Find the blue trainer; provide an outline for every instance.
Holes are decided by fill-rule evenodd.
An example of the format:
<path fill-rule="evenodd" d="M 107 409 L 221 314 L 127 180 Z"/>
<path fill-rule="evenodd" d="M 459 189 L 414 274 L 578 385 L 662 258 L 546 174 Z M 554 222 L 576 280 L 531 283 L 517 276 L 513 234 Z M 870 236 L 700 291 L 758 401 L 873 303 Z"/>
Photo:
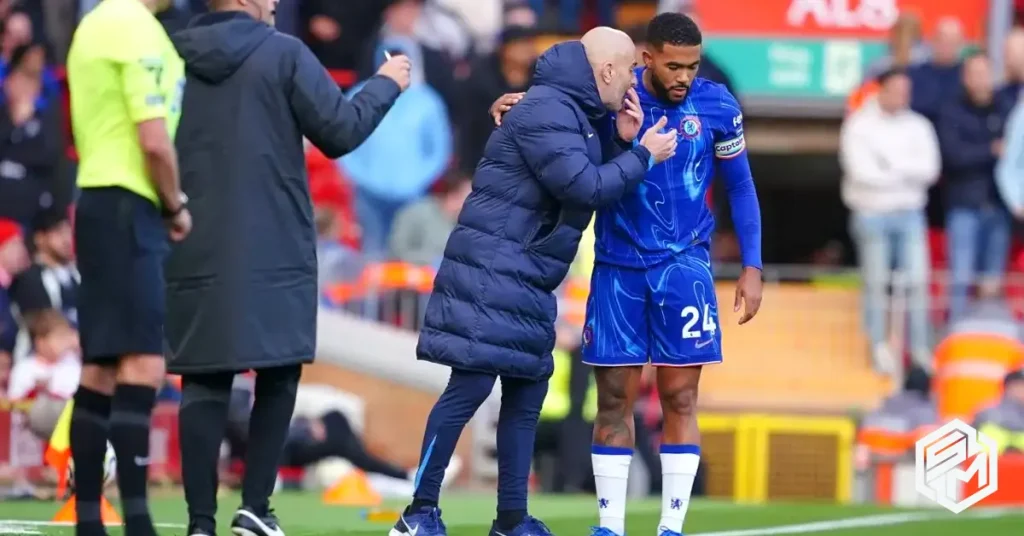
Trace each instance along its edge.
<path fill-rule="evenodd" d="M 389 533 L 389 536 L 447 536 L 446 526 L 441 518 L 441 510 L 435 506 L 431 508 L 422 508 L 416 512 L 408 513 L 404 513 L 399 519 Z"/>
<path fill-rule="evenodd" d="M 591 527 L 591 536 L 625 536 L 623 535 L 619 535 L 610 529 L 603 527 Z"/>
<path fill-rule="evenodd" d="M 659 536 L 685 536 L 680 532 L 673 531 L 663 526 L 658 529 Z"/>
<path fill-rule="evenodd" d="M 541 521 L 531 516 L 526 516 L 515 528 L 509 531 L 500 531 L 496 520 L 493 524 L 488 536 L 554 536 L 549 528 Z"/>

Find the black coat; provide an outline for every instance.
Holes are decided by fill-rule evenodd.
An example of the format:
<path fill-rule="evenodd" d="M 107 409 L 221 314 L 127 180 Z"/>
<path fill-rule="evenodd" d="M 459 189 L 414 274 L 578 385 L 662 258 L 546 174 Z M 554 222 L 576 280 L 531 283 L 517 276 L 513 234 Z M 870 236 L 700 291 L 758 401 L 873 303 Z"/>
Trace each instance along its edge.
<path fill-rule="evenodd" d="M 368 137 L 397 98 L 401 90 L 391 79 L 373 77 L 350 103 L 311 52 L 303 43 L 241 13 L 212 13 L 195 18 L 189 28 L 173 36 L 175 44 L 187 67 L 181 122 L 176 135 L 183 191 L 189 196 L 194 228 L 186 240 L 174 246 L 166 266 L 168 311 L 165 331 L 169 345 L 169 370 L 175 373 L 233 371 L 312 362 L 316 345 L 317 285 L 316 235 L 304 159 L 303 135 L 332 159 L 350 152 Z"/>
<path fill-rule="evenodd" d="M 976 105 L 965 95 L 945 104 L 941 110 L 937 132 L 943 161 L 943 172 L 946 182 L 946 207 L 978 209 L 987 206 L 1002 207 L 1002 200 L 997 190 L 994 176 L 997 159 L 992 150 L 993 143 L 1002 136 L 1006 119 L 1006 111 L 1000 109 L 997 101 L 985 106 Z"/>
<path fill-rule="evenodd" d="M 0 218 L 11 219 L 28 226 L 38 211 L 52 206 L 57 201 L 66 201 L 69 196 L 66 181 L 62 181 L 59 173 L 64 139 L 61 128 L 59 111 L 55 102 L 39 103 L 34 117 L 20 127 L 13 124 L 6 99 L 0 98 Z"/>

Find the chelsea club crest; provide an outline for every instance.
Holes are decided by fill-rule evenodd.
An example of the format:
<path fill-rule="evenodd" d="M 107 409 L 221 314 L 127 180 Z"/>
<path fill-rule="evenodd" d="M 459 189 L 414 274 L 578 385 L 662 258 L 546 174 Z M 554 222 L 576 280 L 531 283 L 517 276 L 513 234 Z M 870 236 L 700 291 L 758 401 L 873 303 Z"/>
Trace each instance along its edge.
<path fill-rule="evenodd" d="M 697 116 L 688 115 L 683 118 L 680 125 L 680 133 L 685 137 L 689 139 L 694 139 L 700 135 L 702 126 L 700 120 Z"/>

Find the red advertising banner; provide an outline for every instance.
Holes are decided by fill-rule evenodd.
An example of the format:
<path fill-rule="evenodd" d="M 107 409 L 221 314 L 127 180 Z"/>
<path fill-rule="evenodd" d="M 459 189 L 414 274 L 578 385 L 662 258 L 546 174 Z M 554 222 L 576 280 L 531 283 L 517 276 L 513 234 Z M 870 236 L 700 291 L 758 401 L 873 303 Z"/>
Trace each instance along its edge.
<path fill-rule="evenodd" d="M 961 21 L 966 37 L 972 41 L 979 41 L 984 37 L 989 0 L 696 0 L 697 12 L 702 30 L 708 35 L 723 36 L 809 38 L 834 38 L 883 39 L 901 12 L 917 13 L 926 36 L 930 34 L 943 17 L 955 17 Z"/>

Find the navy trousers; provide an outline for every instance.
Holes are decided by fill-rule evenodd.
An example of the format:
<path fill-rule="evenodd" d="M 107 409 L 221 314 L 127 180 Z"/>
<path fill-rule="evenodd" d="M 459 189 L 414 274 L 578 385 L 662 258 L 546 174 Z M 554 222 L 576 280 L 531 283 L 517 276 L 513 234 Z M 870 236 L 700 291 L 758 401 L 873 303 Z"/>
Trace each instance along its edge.
<path fill-rule="evenodd" d="M 537 381 L 503 377 L 501 381 L 502 391 L 497 438 L 499 466 L 498 497 L 497 511 L 527 510 L 528 483 L 539 415 L 548 387 L 547 380 Z M 497 379 L 494 375 L 463 371 L 453 369 L 448 385 L 432 410 L 427 422 L 421 454 L 421 461 L 415 481 L 415 499 L 436 504 L 439 497 L 442 479 L 463 429 L 479 407 L 489 396 Z"/>

